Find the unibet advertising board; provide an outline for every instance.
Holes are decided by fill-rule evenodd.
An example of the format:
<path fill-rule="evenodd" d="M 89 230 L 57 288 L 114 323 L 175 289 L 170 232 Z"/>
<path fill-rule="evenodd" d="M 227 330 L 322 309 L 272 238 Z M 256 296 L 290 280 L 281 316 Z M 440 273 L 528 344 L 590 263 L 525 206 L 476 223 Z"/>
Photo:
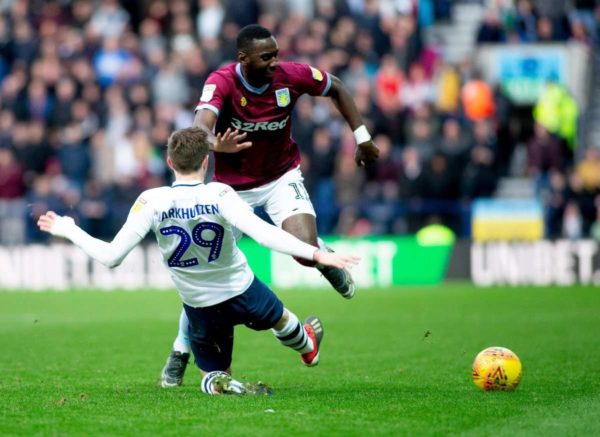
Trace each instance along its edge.
<path fill-rule="evenodd" d="M 97 262 L 91 260 L 78 248 L 69 244 L 55 244 L 50 246 L 36 245 L 12 247 L 0 247 L 0 289 L 55 290 L 94 288 L 107 290 L 116 289 L 169 289 L 173 287 L 156 245 L 135 248 L 117 268 L 109 269 Z M 446 238 L 438 238 L 434 228 L 433 233 L 412 237 L 377 237 L 346 239 L 326 239 L 327 244 L 336 251 L 359 254 L 362 258 L 362 262 L 351 271 L 358 287 L 383 287 L 397 285 L 419 285 L 436 284 L 442 281 L 454 242 Z M 248 239 L 242 239 L 239 244 L 257 276 L 276 289 L 299 288 L 325 288 L 329 285 L 316 269 L 301 266 L 289 256 L 273 252 Z"/>
<path fill-rule="evenodd" d="M 574 284 L 593 285 L 600 285 L 600 254 L 598 242 L 593 240 L 557 240 L 559 241 L 517 242 L 474 243 L 471 247 L 470 259 L 471 271 L 471 277 L 474 283 L 479 286 L 508 285 L 568 286 Z"/>

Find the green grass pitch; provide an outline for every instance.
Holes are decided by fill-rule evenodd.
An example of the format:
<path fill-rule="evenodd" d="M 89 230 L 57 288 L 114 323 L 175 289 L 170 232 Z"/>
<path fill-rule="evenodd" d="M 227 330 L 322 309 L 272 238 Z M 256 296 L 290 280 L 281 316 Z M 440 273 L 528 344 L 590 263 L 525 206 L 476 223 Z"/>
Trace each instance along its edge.
<path fill-rule="evenodd" d="M 274 397 L 210 397 L 199 393 L 199 373 L 190 365 L 182 388 L 160 389 L 154 384 L 175 336 L 180 302 L 175 292 L 88 292 L 0 293 L 0 435 L 14 435 L 342 435 L 600 435 L 600 290 L 592 287 L 552 288 L 504 288 L 478 289 L 466 284 L 446 284 L 434 287 L 358 291 L 354 301 L 345 301 L 331 291 L 293 291 L 279 294 L 284 303 L 302 318 L 315 313 L 322 318 L 326 330 L 319 367 L 305 369 L 294 352 L 280 346 L 269 332 L 256 333 L 243 327 L 237 328 L 233 370 L 238 379 L 268 382 L 275 390 Z M 471 382 L 470 367 L 476 352 L 493 345 L 507 346 L 520 356 L 524 370 L 521 386 L 514 393 L 487 393 L 479 391 Z"/>

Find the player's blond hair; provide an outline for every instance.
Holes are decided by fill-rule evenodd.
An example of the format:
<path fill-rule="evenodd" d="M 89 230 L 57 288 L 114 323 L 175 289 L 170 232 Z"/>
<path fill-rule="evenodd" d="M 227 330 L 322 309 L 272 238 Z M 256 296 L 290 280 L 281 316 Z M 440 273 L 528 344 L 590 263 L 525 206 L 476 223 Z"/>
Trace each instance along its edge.
<path fill-rule="evenodd" d="M 190 127 L 175 131 L 170 136 L 167 145 L 167 153 L 176 171 L 183 174 L 188 174 L 196 171 L 201 168 L 202 163 L 209 152 L 208 134 L 205 130 L 199 127 Z"/>

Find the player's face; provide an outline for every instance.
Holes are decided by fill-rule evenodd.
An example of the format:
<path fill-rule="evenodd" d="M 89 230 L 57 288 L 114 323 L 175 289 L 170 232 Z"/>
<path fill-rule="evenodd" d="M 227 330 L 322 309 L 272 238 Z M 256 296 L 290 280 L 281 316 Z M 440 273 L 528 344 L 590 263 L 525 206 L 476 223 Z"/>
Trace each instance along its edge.
<path fill-rule="evenodd" d="M 245 52 L 240 52 L 239 59 L 249 79 L 260 80 L 268 80 L 272 78 L 278 63 L 278 47 L 275 39 L 271 36 L 270 38 L 253 40 L 252 43 Z"/>

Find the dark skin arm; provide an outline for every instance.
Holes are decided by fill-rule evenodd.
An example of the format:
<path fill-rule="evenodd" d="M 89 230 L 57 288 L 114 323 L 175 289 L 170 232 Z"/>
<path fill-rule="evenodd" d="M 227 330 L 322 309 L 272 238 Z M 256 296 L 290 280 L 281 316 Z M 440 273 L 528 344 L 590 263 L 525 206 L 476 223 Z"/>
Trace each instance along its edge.
<path fill-rule="evenodd" d="M 356 106 L 352 97 L 349 92 L 343 84 L 340 79 L 333 75 L 330 75 L 332 82 L 331 87 L 327 95 L 331 98 L 336 107 L 353 131 L 363 124 L 362 118 Z M 369 140 L 358 145 L 355 154 L 355 161 L 358 166 L 364 166 L 373 162 L 379 157 L 379 150 L 373 141 Z"/>
<path fill-rule="evenodd" d="M 207 109 L 201 109 L 196 112 L 193 125 L 205 129 L 209 134 L 208 139 L 212 150 L 216 152 L 231 153 L 235 153 L 252 146 L 252 142 L 248 141 L 244 142 L 243 141 L 247 135 L 245 132 L 241 133 L 237 130 L 227 129 L 223 134 L 219 133 L 215 136 L 213 130 L 217 120 L 217 114 Z"/>

